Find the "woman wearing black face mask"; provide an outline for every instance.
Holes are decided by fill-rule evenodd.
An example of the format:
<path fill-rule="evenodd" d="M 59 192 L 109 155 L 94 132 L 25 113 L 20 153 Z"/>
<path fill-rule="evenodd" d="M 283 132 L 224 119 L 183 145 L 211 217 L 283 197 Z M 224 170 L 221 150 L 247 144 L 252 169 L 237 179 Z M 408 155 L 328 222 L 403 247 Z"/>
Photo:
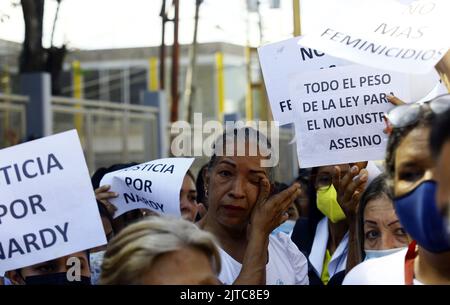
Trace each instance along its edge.
<path fill-rule="evenodd" d="M 52 260 L 15 270 L 7 272 L 7 276 L 13 285 L 91 285 L 91 278 L 90 280 L 91 273 L 89 263 L 89 253 L 86 251 L 82 251 Z"/>
<path fill-rule="evenodd" d="M 394 108 L 387 116 L 393 128 L 391 132 L 387 149 L 386 162 L 387 173 L 390 181 L 394 196 L 394 205 L 401 224 L 413 240 L 408 249 L 379 259 L 370 260 L 354 268 L 344 280 L 344 284 L 450 284 L 450 238 L 444 219 L 443 206 L 436 202 L 437 187 L 436 178 L 436 165 L 429 146 L 431 123 L 436 116 L 444 112 L 450 108 L 450 95 L 444 95 L 422 105 L 416 104 L 405 105 Z"/>

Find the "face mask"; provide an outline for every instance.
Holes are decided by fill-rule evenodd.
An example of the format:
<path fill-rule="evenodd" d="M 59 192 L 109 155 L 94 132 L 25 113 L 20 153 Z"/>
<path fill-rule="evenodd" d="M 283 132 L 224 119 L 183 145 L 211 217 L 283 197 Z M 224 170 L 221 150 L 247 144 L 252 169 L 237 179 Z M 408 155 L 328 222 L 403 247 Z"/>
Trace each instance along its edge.
<path fill-rule="evenodd" d="M 279 232 L 283 232 L 287 234 L 290 234 L 292 231 L 295 225 L 296 221 L 292 220 L 286 220 L 286 221 L 274 230 L 273 230 L 271 234 L 275 235 Z"/>
<path fill-rule="evenodd" d="M 57 273 L 47 274 L 43 275 L 29 276 L 24 279 L 26 285 L 91 285 L 91 280 L 89 277 L 81 276 L 79 281 L 68 281 L 66 272 Z"/>
<path fill-rule="evenodd" d="M 98 283 L 100 276 L 101 270 L 101 266 L 103 261 L 104 255 L 106 251 L 97 251 L 99 252 L 90 253 L 89 257 L 90 261 L 91 275 L 91 282 L 94 286 Z"/>
<path fill-rule="evenodd" d="M 364 261 L 374 258 L 384 257 L 385 256 L 395 253 L 404 249 L 406 248 L 404 247 L 400 248 L 396 248 L 383 250 L 364 250 L 365 254 L 365 258 Z"/>
<path fill-rule="evenodd" d="M 439 213 L 435 199 L 437 184 L 433 181 L 425 181 L 412 191 L 407 194 L 395 199 L 395 206 L 396 212 L 403 227 L 410 236 L 421 246 L 430 252 L 437 253 L 450 251 L 450 236 L 447 231 L 443 216 Z"/>
<path fill-rule="evenodd" d="M 317 207 L 331 222 L 336 223 L 340 221 L 345 219 L 346 217 L 342 209 L 337 201 L 337 193 L 333 185 L 329 187 L 322 187 L 318 189 L 317 194 Z"/>

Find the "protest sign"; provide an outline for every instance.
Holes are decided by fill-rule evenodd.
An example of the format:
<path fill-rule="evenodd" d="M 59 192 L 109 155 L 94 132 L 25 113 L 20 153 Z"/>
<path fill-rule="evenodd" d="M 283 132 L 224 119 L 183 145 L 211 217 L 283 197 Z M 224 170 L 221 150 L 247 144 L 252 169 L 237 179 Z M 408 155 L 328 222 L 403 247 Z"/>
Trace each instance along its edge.
<path fill-rule="evenodd" d="M 356 65 L 351 65 L 322 71 L 302 73 L 293 78 L 290 83 L 291 98 L 297 103 L 295 127 L 298 158 L 301 168 L 343 163 L 383 159 L 386 145 L 387 137 L 383 132 L 384 124 L 384 113 L 394 106 L 386 98 L 386 94 L 392 94 L 404 100 L 409 102 L 409 83 L 406 75 L 394 72 L 388 72 Z"/>
<path fill-rule="evenodd" d="M 375 1 L 367 0 L 309 0 L 310 13 L 316 12 L 314 26 L 308 26 L 308 31 L 298 42 L 303 46 L 316 49 L 331 55 L 361 64 L 383 69 L 407 73 L 428 73 L 442 57 L 450 47 L 450 40 L 444 29 L 447 27 L 447 15 L 450 10 L 450 0 L 418 0 L 414 1 L 380 0 Z M 312 10 L 312 1 L 317 9 Z"/>
<path fill-rule="evenodd" d="M 327 55 L 321 52 L 311 49 L 303 47 L 297 44 L 299 37 L 293 38 L 270 44 L 258 48 L 258 54 L 266 89 L 274 119 L 280 125 L 288 124 L 293 122 L 294 105 L 291 100 L 289 94 L 289 78 L 291 74 L 296 73 L 334 67 L 349 64 L 347 61 Z"/>
<path fill-rule="evenodd" d="M 72 130 L 23 144 L 0 150 L 0 191 L 1 195 L 0 204 L 0 274 L 6 271 L 12 270 L 46 261 L 91 248 L 106 244 L 106 239 L 83 153 L 76 130 Z"/>
<path fill-rule="evenodd" d="M 165 158 L 144 163 L 114 172 L 109 173 L 102 178 L 100 185 L 111 185 L 111 190 L 119 194 L 118 198 L 110 199 L 111 203 L 118 207 L 114 217 L 117 217 L 133 209 L 148 209 L 160 214 L 181 217 L 180 206 L 180 191 L 185 174 L 193 162 L 194 158 Z"/>

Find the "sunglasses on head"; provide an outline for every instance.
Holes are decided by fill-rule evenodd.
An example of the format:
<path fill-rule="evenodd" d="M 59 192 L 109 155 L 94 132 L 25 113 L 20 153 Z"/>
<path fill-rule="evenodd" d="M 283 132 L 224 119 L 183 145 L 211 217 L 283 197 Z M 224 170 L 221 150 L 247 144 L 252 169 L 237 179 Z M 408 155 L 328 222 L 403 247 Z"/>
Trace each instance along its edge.
<path fill-rule="evenodd" d="M 418 121 L 420 117 L 423 107 L 429 107 L 434 114 L 440 114 L 444 112 L 450 108 L 450 94 L 446 94 L 435 97 L 431 100 L 425 102 L 408 104 L 397 106 L 391 110 L 385 115 L 390 125 L 394 128 L 400 128 L 412 125 Z"/>

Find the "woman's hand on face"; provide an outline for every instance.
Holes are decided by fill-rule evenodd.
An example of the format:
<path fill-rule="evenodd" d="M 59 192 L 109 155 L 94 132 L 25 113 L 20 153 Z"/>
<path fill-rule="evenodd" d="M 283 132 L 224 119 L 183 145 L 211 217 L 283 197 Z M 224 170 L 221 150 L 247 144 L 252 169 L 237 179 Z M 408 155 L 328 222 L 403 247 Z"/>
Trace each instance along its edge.
<path fill-rule="evenodd" d="M 106 208 L 112 217 L 117 210 L 117 209 L 113 204 L 109 202 L 109 199 L 118 197 L 118 194 L 114 192 L 109 191 L 111 187 L 110 185 L 103 185 L 95 190 L 95 194 L 96 200 L 102 203 Z"/>
<path fill-rule="evenodd" d="M 272 231 L 289 218 L 287 211 L 289 207 L 301 193 L 300 184 L 295 183 L 280 193 L 270 196 L 270 182 L 266 176 L 261 176 L 260 181 L 260 191 L 254 208 L 251 217 L 251 228 L 257 232 L 261 232 L 268 236 Z"/>
<path fill-rule="evenodd" d="M 353 219 L 356 215 L 359 201 L 360 197 L 364 190 L 368 180 L 368 171 L 364 169 L 359 170 L 358 166 L 353 165 L 349 171 L 341 178 L 340 173 L 341 172 L 340 167 L 336 166 L 334 167 L 333 184 L 336 190 L 337 194 L 337 200 L 347 218 Z"/>

